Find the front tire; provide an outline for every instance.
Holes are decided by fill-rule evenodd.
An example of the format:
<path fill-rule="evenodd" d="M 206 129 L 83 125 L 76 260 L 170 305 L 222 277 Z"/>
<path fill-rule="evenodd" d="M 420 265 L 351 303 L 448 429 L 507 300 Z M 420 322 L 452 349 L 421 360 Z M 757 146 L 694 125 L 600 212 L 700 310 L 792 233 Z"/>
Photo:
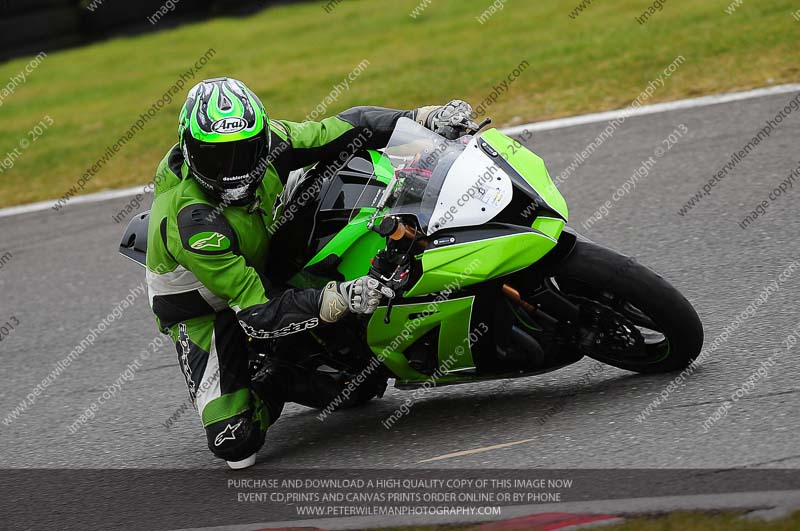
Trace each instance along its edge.
<path fill-rule="evenodd" d="M 579 348 L 583 354 L 618 368 L 641 373 L 660 373 L 680 370 L 688 366 L 699 355 L 703 342 L 703 327 L 698 315 L 688 300 L 661 276 L 630 258 L 598 245 L 579 240 L 572 252 L 553 273 L 554 283 L 564 296 L 580 308 L 580 336 L 577 340 Z"/>

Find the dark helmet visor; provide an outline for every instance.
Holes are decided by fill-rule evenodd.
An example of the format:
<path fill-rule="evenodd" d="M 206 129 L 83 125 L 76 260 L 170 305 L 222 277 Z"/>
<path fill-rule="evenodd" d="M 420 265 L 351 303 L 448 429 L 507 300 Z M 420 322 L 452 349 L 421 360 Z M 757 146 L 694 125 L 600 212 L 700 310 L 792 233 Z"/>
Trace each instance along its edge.
<path fill-rule="evenodd" d="M 188 163 L 193 172 L 221 191 L 240 188 L 244 184 L 255 179 L 260 180 L 266 168 L 261 163 L 266 155 L 266 143 L 265 134 L 253 138 L 234 142 L 208 143 L 197 141 L 191 138 L 187 138 Z"/>

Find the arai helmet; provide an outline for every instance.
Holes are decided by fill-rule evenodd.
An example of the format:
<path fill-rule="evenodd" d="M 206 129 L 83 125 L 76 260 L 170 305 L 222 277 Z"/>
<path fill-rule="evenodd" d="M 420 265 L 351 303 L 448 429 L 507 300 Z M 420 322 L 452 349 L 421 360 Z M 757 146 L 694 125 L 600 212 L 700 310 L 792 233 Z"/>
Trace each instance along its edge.
<path fill-rule="evenodd" d="M 266 160 L 270 147 L 269 118 L 262 103 L 257 96 L 240 81 L 229 78 L 218 78 L 201 81 L 191 89 L 179 117 L 179 137 L 180 147 L 193 176 L 210 195 L 228 204 L 242 205 L 251 202 L 266 170 Z"/>

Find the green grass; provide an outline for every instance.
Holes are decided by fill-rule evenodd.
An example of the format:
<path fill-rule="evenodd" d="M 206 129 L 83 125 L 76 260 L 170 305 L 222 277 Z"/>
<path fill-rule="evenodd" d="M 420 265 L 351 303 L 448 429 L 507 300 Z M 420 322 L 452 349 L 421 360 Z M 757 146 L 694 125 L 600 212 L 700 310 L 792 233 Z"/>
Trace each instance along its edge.
<path fill-rule="evenodd" d="M 603 531 L 795 531 L 800 529 L 800 512 L 796 512 L 790 516 L 771 521 L 751 520 L 742 519 L 742 513 L 721 513 L 715 514 L 692 512 L 677 512 L 666 515 L 646 516 L 627 519 L 622 524 L 604 525 L 596 528 Z M 473 531 L 479 527 L 475 525 L 454 526 L 433 526 L 384 528 L 375 531 L 459 531 L 466 530 Z M 525 527 L 513 531 L 527 531 Z"/>
<path fill-rule="evenodd" d="M 630 103 L 679 54 L 687 59 L 648 103 L 800 80 L 800 23 L 792 18 L 793 0 L 746 1 L 732 16 L 723 13 L 730 0 L 671 0 L 642 27 L 634 21 L 645 5 L 635 0 L 594 3 L 574 20 L 568 17 L 574 2 L 509 0 L 503 9 L 482 25 L 475 19 L 490 5 L 488 1 L 435 0 L 416 20 L 408 16 L 418 0 L 388 2 L 345 0 L 328 15 L 319 2 L 267 9 L 254 17 L 218 19 L 145 36 L 118 39 L 78 49 L 52 53 L 1 106 L 0 160 L 47 114 L 55 124 L 20 156 L 13 168 L 0 173 L 0 206 L 60 197 L 153 102 L 211 46 L 218 52 L 197 78 L 227 75 L 244 80 L 262 97 L 272 117 L 301 120 L 364 58 L 370 65 L 327 111 L 330 115 L 353 105 L 371 104 L 402 108 L 444 102 L 457 96 L 478 105 L 522 60 L 530 65 L 488 112 L 499 125 L 622 107 Z M 84 192 L 148 183 L 156 165 L 175 139 L 180 98 L 168 105 L 87 184 Z M 20 59 L 0 66 L 0 85 L 23 68 L 29 59 Z"/>

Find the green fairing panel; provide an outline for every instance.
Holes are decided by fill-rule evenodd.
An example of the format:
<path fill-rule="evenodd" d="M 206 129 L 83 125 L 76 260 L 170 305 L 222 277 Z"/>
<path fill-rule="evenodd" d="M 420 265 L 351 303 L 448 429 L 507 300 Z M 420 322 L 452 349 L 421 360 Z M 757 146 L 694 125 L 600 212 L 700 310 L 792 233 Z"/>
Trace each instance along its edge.
<path fill-rule="evenodd" d="M 439 366 L 450 371 L 474 367 L 474 363 L 468 337 L 474 295 L 455 299 L 409 304 L 397 304 L 393 306 L 390 324 L 384 324 L 387 307 L 379 307 L 373 315 L 367 327 L 367 341 L 376 356 L 401 380 L 422 381 L 431 378 L 410 367 L 403 351 L 435 327 L 440 326 L 438 345 Z"/>
<path fill-rule="evenodd" d="M 373 165 L 374 173 L 378 180 L 379 180 L 385 184 L 388 184 L 394 176 L 394 169 L 389 158 L 380 152 L 371 150 L 369 152 Z"/>
<path fill-rule="evenodd" d="M 515 170 L 527 180 L 551 208 L 563 216 L 564 220 L 568 220 L 568 208 L 564 198 L 551 179 L 542 158 L 526 148 L 520 146 L 519 142 L 493 128 L 492 129 L 482 133 L 481 137 L 503 156 Z"/>
<path fill-rule="evenodd" d="M 339 232 L 308 262 L 307 266 L 311 266 L 332 254 L 340 257 L 342 261 L 338 269 L 344 276 L 346 280 L 351 280 L 367 274 L 371 266 L 370 260 L 386 245 L 385 239 L 375 232 L 367 229 L 367 223 L 374 211 L 372 208 L 363 208 L 355 218 Z"/>
<path fill-rule="evenodd" d="M 367 224 L 375 210 L 374 208 L 362 208 L 346 226 L 338 233 L 308 262 L 307 267 L 319 262 L 332 254 L 340 257 L 342 261 L 338 269 L 348 281 L 367 274 L 371 266 L 370 260 L 382 249 L 386 246 L 385 238 L 367 228 Z M 394 170 L 388 157 L 377 151 L 371 150 L 369 152 L 376 178 L 387 185 L 394 175 Z"/>
<path fill-rule="evenodd" d="M 421 256 L 423 274 L 419 281 L 404 295 L 408 297 L 418 296 L 445 290 L 458 289 L 511 273 L 529 266 L 541 258 L 555 246 L 557 240 L 547 235 L 521 228 L 525 231 L 514 234 L 426 250 Z"/>
<path fill-rule="evenodd" d="M 531 227 L 545 234 L 555 240 L 558 239 L 565 225 L 564 221 L 560 219 L 544 217 L 537 217 Z"/>
<path fill-rule="evenodd" d="M 346 280 L 351 280 L 368 274 L 371 266 L 371 260 L 378 252 L 386 246 L 386 240 L 377 233 L 366 228 L 366 223 L 362 223 L 359 227 L 353 227 L 353 233 L 361 229 L 361 234 L 347 249 L 342 256 L 342 261 L 338 268 Z"/>

